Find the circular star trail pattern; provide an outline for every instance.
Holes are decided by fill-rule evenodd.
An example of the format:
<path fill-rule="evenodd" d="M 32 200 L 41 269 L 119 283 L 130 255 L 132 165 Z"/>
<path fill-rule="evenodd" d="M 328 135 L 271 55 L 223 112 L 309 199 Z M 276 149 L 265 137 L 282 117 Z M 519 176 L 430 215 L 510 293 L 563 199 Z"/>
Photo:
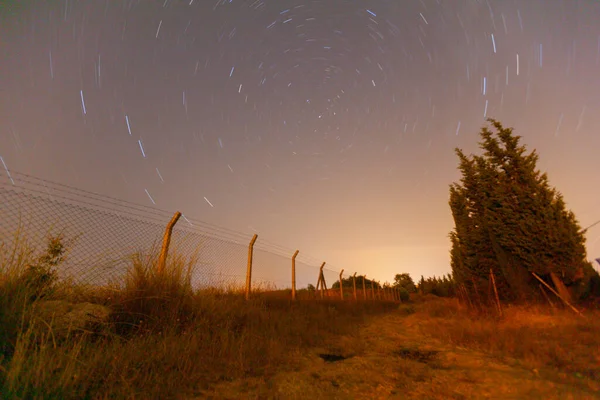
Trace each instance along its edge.
<path fill-rule="evenodd" d="M 449 184 L 459 178 L 454 147 L 476 152 L 477 134 L 488 116 L 514 127 L 529 149 L 536 148 L 541 155 L 540 166 L 563 194 L 584 227 L 600 219 L 596 151 L 600 146 L 600 3 L 591 0 L 463 1 L 352 1 L 332 0 L 276 1 L 196 0 L 126 1 L 52 1 L 4 2 L 0 11 L 0 166 L 89 190 L 169 210 L 179 210 L 198 219 L 243 232 L 257 232 L 266 239 L 319 256 L 347 270 L 363 271 L 384 280 L 396 272 L 429 275 L 449 272 L 447 234 L 453 225 L 447 201 Z M 600 230 L 588 232 L 589 258 L 600 256 Z"/>

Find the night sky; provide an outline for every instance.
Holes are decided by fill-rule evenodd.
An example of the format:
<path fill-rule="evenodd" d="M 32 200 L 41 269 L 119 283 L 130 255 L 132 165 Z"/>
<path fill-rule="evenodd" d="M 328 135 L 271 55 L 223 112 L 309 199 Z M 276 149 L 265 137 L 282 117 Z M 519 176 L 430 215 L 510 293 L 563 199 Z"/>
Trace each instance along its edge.
<path fill-rule="evenodd" d="M 600 1 L 585 0 L 452 0 L 297 0 L 164 0 L 0 1 L 0 174 L 7 169 L 173 212 L 178 210 L 196 219 L 261 238 L 327 262 L 330 269 L 343 268 L 385 281 L 402 271 L 414 276 L 450 273 L 448 232 L 454 227 L 448 203 L 448 186 L 459 178 L 454 147 L 476 153 L 479 131 L 491 116 L 522 135 L 525 145 L 540 152 L 539 166 L 561 192 L 584 228 L 600 219 Z M 588 259 L 600 258 L 600 225 L 588 231 Z"/>

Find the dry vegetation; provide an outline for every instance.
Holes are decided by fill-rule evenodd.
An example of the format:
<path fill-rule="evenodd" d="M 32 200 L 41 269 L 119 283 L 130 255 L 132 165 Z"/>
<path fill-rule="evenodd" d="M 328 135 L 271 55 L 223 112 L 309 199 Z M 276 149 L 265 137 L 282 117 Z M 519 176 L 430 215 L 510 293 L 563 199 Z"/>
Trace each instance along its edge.
<path fill-rule="evenodd" d="M 291 352 L 320 344 L 332 336 L 355 332 L 366 317 L 377 315 L 394 307 L 393 303 L 369 302 L 360 303 L 302 300 L 292 303 L 287 296 L 255 297 L 248 302 L 237 289 L 193 291 L 189 284 L 190 270 L 186 260 L 173 256 L 164 275 L 155 274 L 155 259 L 144 263 L 140 257 L 135 257 L 127 279 L 122 287 L 87 288 L 66 283 L 53 283 L 51 259 L 32 254 L 25 242 L 20 242 L 15 249 L 2 249 L 0 279 L 0 398 L 50 398 L 71 399 L 122 398 L 157 399 L 180 398 L 201 393 L 219 382 L 254 376 L 269 377 Z M 73 303 L 89 302 L 107 306 L 111 309 L 110 319 L 103 324 L 70 331 L 65 338 L 56 334 L 56 321 L 37 318 L 36 305 L 48 300 L 66 300 Z M 48 252 L 60 258 L 60 247 L 53 250 L 51 242 Z"/>
<path fill-rule="evenodd" d="M 560 376 L 600 382 L 600 310 L 584 309 L 584 317 L 579 316 L 567 308 L 552 308 L 545 306 L 516 306 L 504 308 L 502 318 L 496 316 L 492 313 L 470 311 L 464 308 L 455 300 L 430 299 L 422 303 L 418 309 L 421 315 L 419 325 L 423 333 L 455 346 L 465 347 L 485 352 L 503 360 L 515 360 L 531 369 Z"/>
<path fill-rule="evenodd" d="M 260 399 L 270 398 L 291 400 L 316 398 L 333 399 L 536 399 L 555 400 L 600 398 L 599 364 L 598 359 L 600 340 L 597 335 L 589 334 L 598 330 L 597 312 L 588 313 L 589 318 L 584 320 L 564 310 L 552 312 L 546 309 L 517 307 L 505 309 L 504 318 L 498 318 L 489 313 L 473 312 L 461 307 L 454 299 L 444 299 L 429 295 L 425 297 L 416 296 L 411 302 L 400 305 L 397 311 L 385 314 L 371 320 L 361 328 L 356 335 L 341 335 L 332 342 L 296 355 L 280 372 L 269 378 L 258 380 L 249 378 L 228 382 L 221 382 L 211 394 L 216 398 L 236 399 L 243 393 L 245 398 Z M 328 362 L 321 358 L 323 353 L 336 355 L 338 361 Z"/>
<path fill-rule="evenodd" d="M 96 289 L 54 282 L 49 266 L 60 263 L 61 249 L 56 242 L 49 247 L 45 258 L 31 253 L 23 241 L 14 249 L 2 249 L 0 263 L 0 399 L 60 398 L 65 399 L 274 398 L 483 398 L 567 398 L 600 398 L 600 311 L 585 310 L 583 319 L 568 310 L 539 307 L 505 307 L 502 319 L 490 313 L 469 311 L 455 300 L 419 295 L 399 307 L 392 302 L 315 301 L 302 292 L 298 302 L 290 302 L 288 291 L 258 295 L 246 302 L 238 289 L 193 291 L 190 285 L 190 263 L 180 257 L 172 256 L 165 275 L 155 274 L 155 261 L 134 257 L 125 283 Z M 35 306 L 50 300 L 66 300 L 73 303 L 89 302 L 106 306 L 111 310 L 108 321 L 59 335 L 56 320 L 40 318 Z M 318 357 L 323 351 L 344 356 L 331 364 Z M 476 367 L 466 369 L 466 360 Z"/>

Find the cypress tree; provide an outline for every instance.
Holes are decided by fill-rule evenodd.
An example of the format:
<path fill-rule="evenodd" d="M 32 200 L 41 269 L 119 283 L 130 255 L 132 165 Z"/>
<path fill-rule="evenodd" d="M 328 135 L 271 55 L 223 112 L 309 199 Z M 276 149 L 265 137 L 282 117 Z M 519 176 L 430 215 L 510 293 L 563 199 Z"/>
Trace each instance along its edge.
<path fill-rule="evenodd" d="M 538 296 L 537 283 L 532 276 L 532 271 L 550 282 L 550 274 L 555 274 L 568 286 L 579 282 L 586 264 L 585 239 L 574 214 L 567 209 L 562 195 L 549 185 L 547 175 L 540 172 L 536 167 L 538 156 L 535 150 L 529 153 L 520 143 L 521 137 L 513 134 L 512 128 L 504 128 L 497 120 L 489 119 L 495 133 L 485 127 L 480 131 L 482 156 L 465 156 L 460 149 L 456 149 L 462 178 L 459 184 L 451 184 L 449 204 L 455 221 L 455 229 L 450 233 L 452 274 L 457 284 L 462 284 L 471 291 L 481 292 L 487 285 L 490 269 L 494 273 L 500 296 L 506 300 L 528 300 Z"/>

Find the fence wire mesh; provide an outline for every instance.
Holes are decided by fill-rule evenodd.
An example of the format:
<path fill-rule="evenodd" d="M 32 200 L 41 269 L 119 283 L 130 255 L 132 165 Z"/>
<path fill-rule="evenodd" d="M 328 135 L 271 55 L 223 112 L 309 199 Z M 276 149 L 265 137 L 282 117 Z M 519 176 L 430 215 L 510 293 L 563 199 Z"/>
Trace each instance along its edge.
<path fill-rule="evenodd" d="M 62 236 L 69 251 L 57 271 L 61 279 L 71 279 L 74 283 L 98 286 L 121 283 L 132 266 L 134 255 L 147 260 L 157 257 L 167 225 L 173 215 L 169 212 L 116 199 L 11 171 L 0 175 L 0 246 L 5 255 L 14 249 L 24 245 L 35 254 L 43 254 L 49 237 Z M 252 236 L 232 231 L 189 218 L 184 213 L 173 229 L 169 251 L 169 262 L 177 255 L 190 263 L 192 268 L 192 284 L 195 289 L 208 288 L 244 288 L 248 258 L 248 247 Z M 279 290 L 292 288 L 292 259 L 295 249 L 287 249 L 259 238 L 253 247 L 252 290 Z M 295 261 L 296 288 L 300 290 L 317 286 L 321 262 L 306 256 L 300 251 Z M 323 273 L 328 289 L 339 280 L 339 272 L 323 267 Z M 351 275 L 345 272 L 342 277 L 347 280 Z"/>

